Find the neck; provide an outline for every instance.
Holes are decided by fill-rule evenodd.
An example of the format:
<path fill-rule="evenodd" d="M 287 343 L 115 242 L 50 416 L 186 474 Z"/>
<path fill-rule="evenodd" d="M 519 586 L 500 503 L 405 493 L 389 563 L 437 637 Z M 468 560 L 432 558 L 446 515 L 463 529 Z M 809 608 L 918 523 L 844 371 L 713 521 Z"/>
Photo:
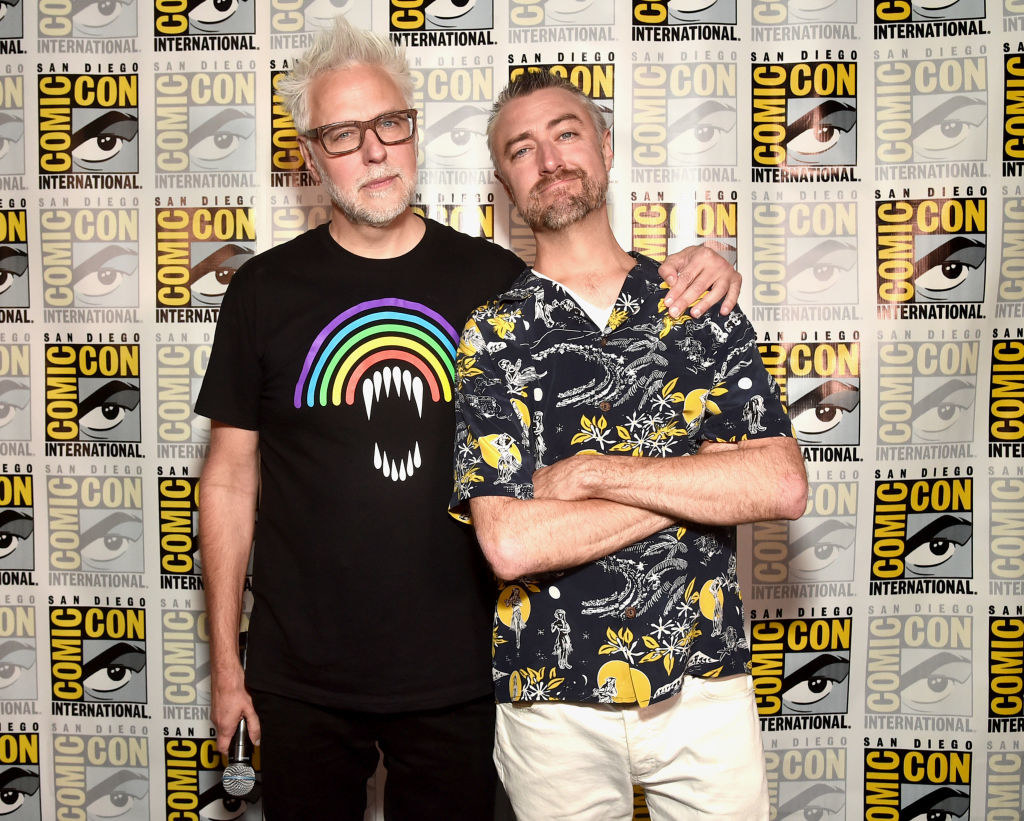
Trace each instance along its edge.
<path fill-rule="evenodd" d="M 612 304 L 617 296 L 627 273 L 636 263 L 622 248 L 613 235 L 605 213 L 601 211 L 590 215 L 578 223 L 556 232 L 536 231 L 537 253 L 533 268 L 602 307 Z M 590 218 L 600 216 L 598 220 Z"/>
<path fill-rule="evenodd" d="M 398 257 L 412 250 L 422 238 L 425 232 L 425 224 L 409 207 L 392 222 L 382 226 L 376 226 L 352 222 L 338 209 L 334 206 L 330 226 L 331 237 L 341 246 L 355 255 L 373 259 L 388 259 Z"/>

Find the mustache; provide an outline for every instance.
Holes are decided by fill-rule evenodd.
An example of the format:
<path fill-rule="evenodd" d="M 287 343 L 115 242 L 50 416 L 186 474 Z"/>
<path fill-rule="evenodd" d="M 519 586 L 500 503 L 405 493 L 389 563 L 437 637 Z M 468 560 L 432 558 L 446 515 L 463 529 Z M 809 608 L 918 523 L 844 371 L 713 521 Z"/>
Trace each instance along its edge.
<path fill-rule="evenodd" d="M 530 197 L 534 198 L 551 185 L 567 180 L 584 180 L 587 176 L 585 172 L 581 170 L 564 170 L 553 176 L 540 181 L 531 188 Z"/>
<path fill-rule="evenodd" d="M 405 177 L 401 169 L 384 166 L 370 171 L 358 180 L 357 185 L 359 187 L 390 177 L 395 177 L 404 181 Z"/>

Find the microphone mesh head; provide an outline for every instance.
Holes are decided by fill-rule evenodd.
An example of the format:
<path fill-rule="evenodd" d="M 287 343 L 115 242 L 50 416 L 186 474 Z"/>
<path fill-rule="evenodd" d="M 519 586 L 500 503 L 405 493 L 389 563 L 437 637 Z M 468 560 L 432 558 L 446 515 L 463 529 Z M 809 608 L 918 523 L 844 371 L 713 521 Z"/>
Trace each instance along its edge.
<path fill-rule="evenodd" d="M 235 763 L 227 765 L 222 776 L 222 785 L 228 794 L 237 797 L 243 797 L 249 794 L 255 785 L 255 773 L 252 767 L 244 763 Z"/>

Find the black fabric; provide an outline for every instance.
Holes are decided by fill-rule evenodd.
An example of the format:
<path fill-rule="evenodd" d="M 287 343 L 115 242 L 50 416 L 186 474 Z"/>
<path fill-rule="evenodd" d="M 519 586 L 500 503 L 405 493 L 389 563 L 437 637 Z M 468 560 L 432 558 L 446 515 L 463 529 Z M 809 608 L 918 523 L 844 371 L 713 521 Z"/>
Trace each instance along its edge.
<path fill-rule="evenodd" d="M 436 341 L 441 327 L 460 329 L 471 310 L 508 285 L 523 266 L 516 256 L 482 239 L 472 239 L 428 219 L 424 237 L 414 250 L 394 260 L 357 258 L 337 245 L 325 224 L 254 258 L 237 271 L 224 298 L 209 364 L 196 407 L 197 412 L 223 423 L 260 432 L 261 502 L 255 538 L 254 607 L 250 624 L 247 683 L 250 687 L 316 703 L 369 711 L 421 709 L 457 703 L 490 692 L 490 634 L 494 584 L 470 529 L 453 521 L 446 511 L 450 491 L 454 415 L 437 374 L 454 367 L 454 353 Z M 392 366 L 406 383 L 396 391 L 379 385 L 368 420 L 363 387 Z M 340 356 L 334 370 L 318 372 L 310 363 L 329 362 L 338 351 L 315 339 L 334 340 L 344 330 L 352 347 Z M 343 365 L 359 366 L 353 351 L 366 346 L 359 362 L 378 352 L 384 357 L 357 380 L 343 378 Z M 424 390 L 421 418 L 408 383 L 419 377 Z M 353 404 L 332 404 L 332 390 L 339 386 L 351 390 Z M 387 453 L 388 468 L 374 466 L 376 454 Z M 439 384 L 437 400 L 430 397 L 430 377 Z M 321 386 L 326 386 L 326 406 L 319 406 Z M 306 406 L 311 384 L 313 407 Z"/>
<path fill-rule="evenodd" d="M 461 704 L 430 710 L 383 714 L 325 708 L 257 691 L 252 696 L 261 721 L 260 775 L 263 811 L 267 821 L 306 821 L 323 818 L 362 821 L 367 801 L 367 782 L 378 765 L 378 743 L 386 769 L 383 804 L 386 821 L 484 821 L 503 816 L 496 808 L 497 775 L 492 760 L 495 706 L 490 696 Z"/>

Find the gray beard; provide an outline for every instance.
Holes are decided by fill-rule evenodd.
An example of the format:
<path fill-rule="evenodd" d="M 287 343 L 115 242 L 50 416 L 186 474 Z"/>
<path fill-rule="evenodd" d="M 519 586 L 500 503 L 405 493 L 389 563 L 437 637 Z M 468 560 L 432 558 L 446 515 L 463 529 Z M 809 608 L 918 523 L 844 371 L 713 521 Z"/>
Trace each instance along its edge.
<path fill-rule="evenodd" d="M 378 208 L 358 203 L 343 193 L 325 171 L 316 154 L 310 152 L 314 166 L 321 179 L 322 184 L 329 194 L 332 202 L 352 224 L 376 227 L 386 227 L 405 212 L 412 202 L 414 190 L 413 186 L 409 186 L 405 197 L 391 206 Z M 404 176 L 399 178 L 404 185 L 406 182 Z"/>
<path fill-rule="evenodd" d="M 546 206 L 540 206 L 534 202 L 532 194 L 528 196 L 528 201 L 525 208 L 516 202 L 517 210 L 530 228 L 536 230 L 558 231 L 581 220 L 604 204 L 607 192 L 607 178 L 601 183 L 596 182 L 587 174 L 581 174 L 576 176 L 581 180 L 582 190 L 579 194 L 575 194 Z"/>

